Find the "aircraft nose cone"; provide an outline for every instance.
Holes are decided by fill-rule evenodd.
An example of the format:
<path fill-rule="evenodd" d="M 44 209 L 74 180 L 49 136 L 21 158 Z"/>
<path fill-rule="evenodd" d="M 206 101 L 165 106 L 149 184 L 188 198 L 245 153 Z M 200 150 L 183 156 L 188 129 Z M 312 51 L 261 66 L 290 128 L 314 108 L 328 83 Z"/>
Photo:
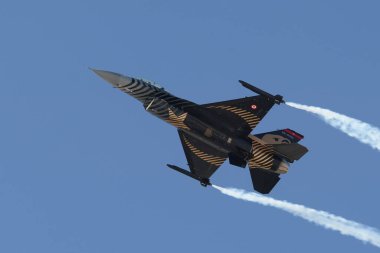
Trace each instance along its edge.
<path fill-rule="evenodd" d="M 123 76 L 117 73 L 112 72 L 103 70 L 91 69 L 94 72 L 103 79 L 110 83 L 115 87 L 118 87 L 120 83 Z"/>

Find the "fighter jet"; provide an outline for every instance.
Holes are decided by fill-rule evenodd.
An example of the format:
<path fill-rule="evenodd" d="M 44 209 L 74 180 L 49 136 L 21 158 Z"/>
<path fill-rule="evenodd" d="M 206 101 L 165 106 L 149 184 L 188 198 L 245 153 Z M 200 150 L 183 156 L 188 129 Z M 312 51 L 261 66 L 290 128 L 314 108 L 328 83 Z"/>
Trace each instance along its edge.
<path fill-rule="evenodd" d="M 283 97 L 279 95 L 272 95 L 243 81 L 238 81 L 245 87 L 259 95 L 207 104 L 199 104 L 174 96 L 154 82 L 138 78 L 134 78 L 108 71 L 92 69 L 95 73 L 115 87 L 140 101 L 146 111 L 176 127 L 189 165 L 189 171 L 167 163 L 168 167 L 200 182 L 202 186 L 211 185 L 210 178 L 219 167 L 228 159 L 230 164 L 243 168 L 248 165 L 254 189 L 263 194 L 269 194 L 280 179 L 280 175 L 288 172 L 289 164 L 301 158 L 309 150 L 298 143 L 304 136 L 291 129 L 286 129 L 251 135 L 251 131 L 257 126 L 274 104 L 284 103 Z"/>

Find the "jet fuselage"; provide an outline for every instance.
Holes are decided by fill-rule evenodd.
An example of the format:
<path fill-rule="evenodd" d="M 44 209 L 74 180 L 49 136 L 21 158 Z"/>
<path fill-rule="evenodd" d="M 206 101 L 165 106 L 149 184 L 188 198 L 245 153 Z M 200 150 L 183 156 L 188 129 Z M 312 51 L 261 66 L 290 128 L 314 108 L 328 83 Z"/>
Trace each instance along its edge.
<path fill-rule="evenodd" d="M 243 81 L 239 81 L 243 86 L 260 95 L 200 105 L 173 95 L 154 83 L 143 79 L 133 78 L 107 71 L 99 70 L 92 70 L 97 74 L 115 87 L 140 101 L 145 110 L 168 123 L 176 127 L 186 156 L 190 171 L 186 170 L 174 165 L 168 164 L 170 168 L 197 180 L 204 186 L 211 184 L 209 179 L 218 168 L 228 159 L 230 164 L 244 168 L 248 165 L 254 187 L 254 189 L 262 193 L 269 193 L 280 179 L 279 175 L 288 172 L 289 163 L 299 159 L 307 152 L 307 148 L 297 143 L 304 137 L 291 129 L 278 130 L 254 135 L 249 134 L 257 126 L 274 104 L 279 104 L 284 102 L 281 95 L 272 95 Z"/>
<path fill-rule="evenodd" d="M 249 138 L 240 138 L 232 134 L 234 130 L 224 119 L 204 110 L 198 110 L 199 106 L 195 103 L 175 96 L 166 91 L 161 87 L 150 81 L 125 76 L 112 72 L 100 70 L 94 70 L 97 74 L 111 84 L 116 88 L 140 101 L 148 112 L 170 124 L 192 136 L 225 153 L 235 153 L 240 155 L 244 154 L 243 159 L 248 160 L 252 152 L 252 145 Z"/>

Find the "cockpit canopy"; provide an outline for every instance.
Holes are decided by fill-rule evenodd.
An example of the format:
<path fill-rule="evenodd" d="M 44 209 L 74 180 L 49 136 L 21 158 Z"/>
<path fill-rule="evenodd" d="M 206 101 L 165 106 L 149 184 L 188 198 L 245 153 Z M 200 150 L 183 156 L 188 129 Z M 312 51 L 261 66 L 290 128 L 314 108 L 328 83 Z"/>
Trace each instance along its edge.
<path fill-rule="evenodd" d="M 139 78 L 140 80 L 148 84 L 158 88 L 159 89 L 164 90 L 164 88 L 157 83 L 156 83 L 153 81 L 142 78 Z"/>

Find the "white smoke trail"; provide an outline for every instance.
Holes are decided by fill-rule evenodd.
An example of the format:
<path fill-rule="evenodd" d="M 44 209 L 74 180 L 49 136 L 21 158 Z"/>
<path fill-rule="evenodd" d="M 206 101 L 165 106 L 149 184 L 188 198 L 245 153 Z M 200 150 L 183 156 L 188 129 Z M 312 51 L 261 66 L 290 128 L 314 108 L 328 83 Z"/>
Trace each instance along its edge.
<path fill-rule="evenodd" d="M 229 188 L 225 188 L 214 185 L 211 185 L 216 189 L 225 194 L 232 197 L 243 200 L 277 208 L 287 212 L 328 229 L 338 231 L 343 235 L 351 236 L 365 243 L 367 242 L 372 244 L 375 246 L 380 248 L 380 232 L 374 228 L 352 221 L 346 219 L 326 212 L 317 210 L 303 206 L 304 205 L 295 204 L 285 201 L 278 200 L 252 192 L 247 192 L 241 189 Z"/>
<path fill-rule="evenodd" d="M 369 124 L 353 118 L 334 112 L 330 110 L 318 107 L 299 104 L 291 102 L 285 102 L 289 106 L 315 114 L 324 120 L 328 124 L 340 130 L 350 136 L 358 140 L 363 143 L 371 146 L 371 147 L 380 151 L 380 129 Z"/>

